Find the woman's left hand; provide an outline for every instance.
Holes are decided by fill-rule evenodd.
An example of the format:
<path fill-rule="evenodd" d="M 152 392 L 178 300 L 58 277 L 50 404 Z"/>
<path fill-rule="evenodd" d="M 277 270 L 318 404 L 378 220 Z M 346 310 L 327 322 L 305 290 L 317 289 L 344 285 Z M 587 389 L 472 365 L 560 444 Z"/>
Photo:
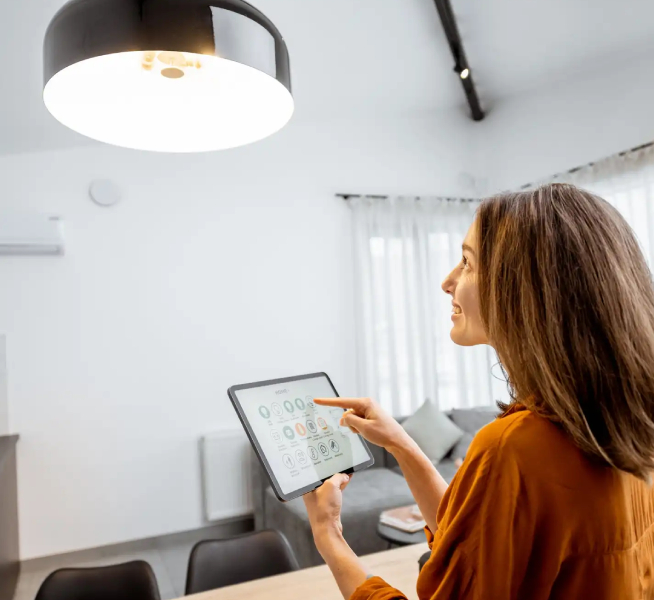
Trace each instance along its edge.
<path fill-rule="evenodd" d="M 341 517 L 343 491 L 352 477 L 345 474 L 339 473 L 327 480 L 318 488 L 312 492 L 303 496 L 310 522 L 316 547 L 318 551 L 332 572 L 345 600 L 350 598 L 358 587 L 366 581 L 367 575 L 363 566 L 355 554 L 348 545 L 343 536 Z"/>
<path fill-rule="evenodd" d="M 352 477 L 342 473 L 337 473 L 315 490 L 303 496 L 315 540 L 324 533 L 336 532 L 342 534 L 341 512 L 342 506 L 342 494 Z"/>

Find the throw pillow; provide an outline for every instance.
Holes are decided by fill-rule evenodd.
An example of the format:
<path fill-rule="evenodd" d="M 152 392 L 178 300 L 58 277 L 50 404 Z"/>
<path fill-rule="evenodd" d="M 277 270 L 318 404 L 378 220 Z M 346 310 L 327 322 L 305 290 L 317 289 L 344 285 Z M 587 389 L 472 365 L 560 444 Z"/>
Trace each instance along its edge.
<path fill-rule="evenodd" d="M 467 432 L 465 432 L 461 439 L 456 443 L 451 452 L 451 456 L 453 460 L 460 459 L 465 459 L 468 449 L 474 438 L 474 434 Z"/>
<path fill-rule="evenodd" d="M 441 461 L 465 433 L 443 413 L 436 408 L 428 399 L 414 414 L 403 422 L 403 427 L 432 462 L 436 464 Z"/>

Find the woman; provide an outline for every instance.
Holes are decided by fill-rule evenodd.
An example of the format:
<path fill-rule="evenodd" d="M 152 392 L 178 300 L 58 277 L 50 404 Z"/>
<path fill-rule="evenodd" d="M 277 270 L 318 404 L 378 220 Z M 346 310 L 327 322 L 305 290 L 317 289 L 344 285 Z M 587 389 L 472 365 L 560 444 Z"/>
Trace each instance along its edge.
<path fill-rule="evenodd" d="M 395 456 L 427 523 L 427 536 L 432 552 L 417 581 L 420 599 L 510 599 L 621 600 L 654 599 L 654 492 L 650 484 L 654 466 L 654 289 L 649 271 L 629 226 L 607 202 L 572 186 L 555 184 L 532 191 L 499 196 L 483 201 L 463 244 L 462 260 L 441 285 L 453 302 L 451 339 L 459 345 L 491 344 L 509 377 L 513 399 L 499 418 L 476 434 L 465 461 L 449 487 L 405 431 L 371 399 L 331 399 L 317 403 L 348 408 L 341 422 Z M 333 573 L 344 597 L 356 600 L 391 600 L 405 596 L 365 570 L 344 540 L 340 520 L 342 492 L 350 478 L 339 473 L 305 499 L 316 546 Z"/>

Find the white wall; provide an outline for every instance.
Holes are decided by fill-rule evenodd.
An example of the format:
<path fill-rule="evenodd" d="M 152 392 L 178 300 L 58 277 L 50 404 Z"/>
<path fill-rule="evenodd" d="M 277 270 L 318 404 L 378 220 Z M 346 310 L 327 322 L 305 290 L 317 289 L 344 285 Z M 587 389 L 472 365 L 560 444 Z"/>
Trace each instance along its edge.
<path fill-rule="evenodd" d="M 650 54 L 631 62 L 623 62 L 617 65 L 607 62 L 606 68 L 598 72 L 583 72 L 575 79 L 556 86 L 499 100 L 491 107 L 485 120 L 477 124 L 473 133 L 473 151 L 471 168 L 485 184 L 485 191 L 491 193 L 528 183 L 654 140 L 654 119 L 652 113 L 654 102 L 654 61 Z"/>
<path fill-rule="evenodd" d="M 194 528 L 203 525 L 197 444 L 201 434 L 226 425 L 239 426 L 224 391 L 234 383 L 318 370 L 329 371 L 341 393 L 355 393 L 350 216 L 345 203 L 332 195 L 339 191 L 460 194 L 467 140 L 458 114 L 442 118 L 293 124 L 273 138 L 252 146 L 216 154 L 187 156 L 143 154 L 103 146 L 0 158 L 0 207 L 23 207 L 64 216 L 68 254 L 62 258 L 0 258 L 0 331 L 7 331 L 12 427 L 19 435 L 19 490 L 21 545 L 23 559 Z M 113 209 L 100 209 L 86 198 L 87 185 L 96 177 L 111 178 L 123 188 L 126 199 Z"/>

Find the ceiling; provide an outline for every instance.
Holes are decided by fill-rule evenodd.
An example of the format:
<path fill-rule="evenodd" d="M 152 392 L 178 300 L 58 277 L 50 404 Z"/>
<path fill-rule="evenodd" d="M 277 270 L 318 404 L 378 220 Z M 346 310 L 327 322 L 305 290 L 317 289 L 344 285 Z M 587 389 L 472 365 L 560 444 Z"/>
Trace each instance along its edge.
<path fill-rule="evenodd" d="M 432 0 L 251 0 L 279 27 L 289 46 L 298 119 L 322 119 L 327 117 L 387 119 L 397 115 L 422 115 L 465 104 L 464 93 L 452 69 L 453 63 Z M 487 107 L 521 91 L 555 85 L 590 71 L 614 69 L 646 54 L 654 55 L 654 37 L 650 32 L 654 19 L 654 3 L 644 0 L 543 0 L 534 3 L 523 0 L 451 0 L 483 107 Z M 0 54 L 5 57 L 2 74 L 4 80 L 0 97 L 0 154 L 59 148 L 92 143 L 55 122 L 47 113 L 41 101 L 42 39 L 49 20 L 64 2 L 60 0 L 31 0 L 27 2 L 5 2 L 0 30 Z"/>

